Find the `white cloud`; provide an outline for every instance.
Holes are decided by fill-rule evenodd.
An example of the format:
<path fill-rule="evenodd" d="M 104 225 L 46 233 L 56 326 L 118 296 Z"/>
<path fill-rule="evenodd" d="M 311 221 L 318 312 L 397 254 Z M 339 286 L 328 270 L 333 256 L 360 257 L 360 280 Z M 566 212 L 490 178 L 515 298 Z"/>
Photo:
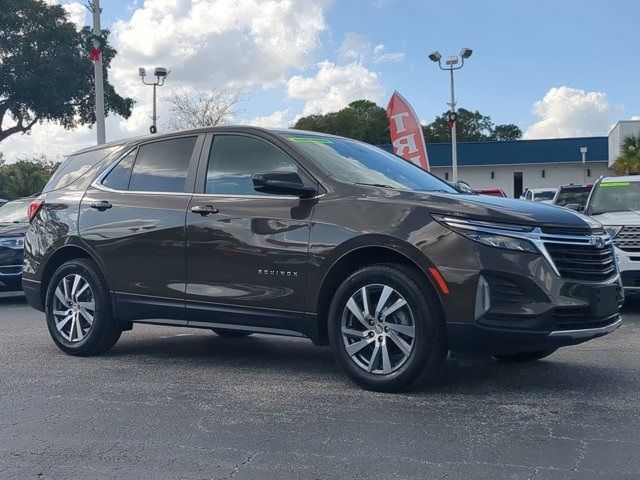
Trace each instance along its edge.
<path fill-rule="evenodd" d="M 640 115 L 634 115 L 636 116 L 632 116 L 631 119 L 632 120 L 640 120 Z"/>
<path fill-rule="evenodd" d="M 559 138 L 602 135 L 606 135 L 609 130 L 611 116 L 621 114 L 622 108 L 611 105 L 608 101 L 605 93 L 599 92 L 586 92 L 582 90 L 564 86 L 551 88 L 545 95 L 542 100 L 536 102 L 533 107 L 533 112 L 540 119 L 527 129 L 524 136 L 526 139 L 545 138 Z"/>
<path fill-rule="evenodd" d="M 385 52 L 386 48 L 383 44 L 379 44 L 373 48 L 373 62 L 375 63 L 396 62 L 404 60 L 406 54 L 403 52 Z"/>
<path fill-rule="evenodd" d="M 287 93 L 290 99 L 306 100 L 302 115 L 318 113 L 326 113 L 344 108 L 350 102 L 360 99 L 367 99 L 377 102 L 381 101 L 385 90 L 379 82 L 377 73 L 369 70 L 362 65 L 354 63 L 342 66 L 337 65 L 329 61 L 323 61 L 318 64 L 318 71 L 314 77 L 306 77 L 299 75 L 292 77 L 287 83 Z"/>
<path fill-rule="evenodd" d="M 368 55 L 370 54 L 371 49 L 371 45 L 363 35 L 355 33 L 347 33 L 341 45 L 338 50 L 338 59 L 343 62 L 350 63 L 363 63 Z"/>
<path fill-rule="evenodd" d="M 70 2 L 62 5 L 69 17 L 72 22 L 76 24 L 78 30 L 85 26 L 88 12 L 87 8 L 82 3 L 76 2 Z"/>
<path fill-rule="evenodd" d="M 247 122 L 250 125 L 266 128 L 287 128 L 294 124 L 296 120 L 290 113 L 290 109 L 288 107 L 287 109 L 274 111 L 271 115 L 254 117 Z"/>

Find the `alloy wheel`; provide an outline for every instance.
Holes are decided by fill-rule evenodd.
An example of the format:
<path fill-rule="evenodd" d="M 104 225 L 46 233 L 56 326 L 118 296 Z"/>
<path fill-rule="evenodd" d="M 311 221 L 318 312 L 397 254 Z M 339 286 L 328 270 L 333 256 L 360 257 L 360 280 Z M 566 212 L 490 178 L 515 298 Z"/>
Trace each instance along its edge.
<path fill-rule="evenodd" d="M 61 337 L 68 341 L 73 343 L 82 341 L 89 333 L 93 325 L 95 310 L 95 301 L 93 292 L 87 280 L 78 274 L 71 274 L 62 278 L 55 290 L 55 297 L 53 303 L 53 315 L 56 328 Z"/>
<path fill-rule="evenodd" d="M 371 284 L 362 287 L 350 296 L 343 310 L 341 327 L 342 339 L 347 353 L 353 362 L 365 371 L 375 374 L 389 374 L 399 369 L 407 360 L 412 352 L 416 336 L 414 315 L 409 304 L 399 292 L 388 285 L 378 284 Z"/>

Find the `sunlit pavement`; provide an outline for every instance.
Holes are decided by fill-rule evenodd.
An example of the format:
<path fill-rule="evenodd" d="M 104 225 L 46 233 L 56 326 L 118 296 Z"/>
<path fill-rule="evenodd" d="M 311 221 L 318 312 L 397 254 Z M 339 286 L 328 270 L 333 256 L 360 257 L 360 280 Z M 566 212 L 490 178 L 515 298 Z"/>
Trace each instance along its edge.
<path fill-rule="evenodd" d="M 75 358 L 60 353 L 50 340 L 42 314 L 29 308 L 22 299 L 0 299 L 0 478 L 150 478 L 247 478 L 264 479 L 271 478 L 572 479 L 639 479 L 640 472 L 640 298 L 631 298 L 625 308 L 625 326 L 607 337 L 559 351 L 544 361 L 526 365 L 490 363 L 465 367 L 448 362 L 445 380 L 431 390 L 401 395 L 371 393 L 355 387 L 342 374 L 326 348 L 317 348 L 304 340 L 256 335 L 245 339 L 224 339 L 208 331 L 137 325 L 105 357 Z"/>

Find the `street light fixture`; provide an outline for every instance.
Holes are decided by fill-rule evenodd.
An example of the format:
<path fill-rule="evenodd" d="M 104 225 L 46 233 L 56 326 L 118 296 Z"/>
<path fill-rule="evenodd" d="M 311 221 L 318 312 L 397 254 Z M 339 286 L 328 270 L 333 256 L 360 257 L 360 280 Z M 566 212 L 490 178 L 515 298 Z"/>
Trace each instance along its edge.
<path fill-rule="evenodd" d="M 156 67 L 154 70 L 154 75 L 157 79 L 153 82 L 148 82 L 145 80 L 146 74 L 146 69 L 143 67 L 139 67 L 138 73 L 141 78 L 143 84 L 153 86 L 153 107 L 152 124 L 150 127 L 150 133 L 154 134 L 157 132 L 157 128 L 156 123 L 157 119 L 156 110 L 156 87 L 163 86 L 166 78 L 170 72 L 170 71 L 163 67 Z"/>
<path fill-rule="evenodd" d="M 586 184 L 586 156 L 588 151 L 588 147 L 580 147 L 580 151 L 582 159 L 583 175 L 583 184 Z"/>
<path fill-rule="evenodd" d="M 472 56 L 473 50 L 466 48 L 462 48 L 460 52 L 459 56 L 448 56 L 445 62 L 446 66 L 441 65 L 442 55 L 436 50 L 427 56 L 432 62 L 438 63 L 440 70 L 448 70 L 450 73 L 451 97 L 451 102 L 447 104 L 452 108 L 448 118 L 451 125 L 452 151 L 452 177 L 453 182 L 458 182 L 458 176 L 457 153 L 456 130 L 456 106 L 454 84 L 454 70 L 461 69 L 464 65 L 465 60 Z"/>

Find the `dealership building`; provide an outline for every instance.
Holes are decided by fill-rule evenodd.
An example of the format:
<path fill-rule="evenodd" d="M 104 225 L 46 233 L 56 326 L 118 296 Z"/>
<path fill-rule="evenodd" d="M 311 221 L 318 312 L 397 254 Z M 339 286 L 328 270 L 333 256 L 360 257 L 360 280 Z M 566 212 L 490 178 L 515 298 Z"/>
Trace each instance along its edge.
<path fill-rule="evenodd" d="M 525 188 L 555 187 L 570 183 L 587 183 L 595 181 L 600 175 L 613 175 L 611 167 L 620 152 L 620 144 L 627 135 L 640 133 L 640 120 L 619 121 L 613 128 L 608 136 L 553 139 L 478 142 L 458 142 L 457 146 L 459 179 L 465 181 L 473 188 L 500 188 L 511 197 L 518 197 Z M 452 180 L 451 155 L 451 143 L 427 143 L 427 151 L 432 172 L 446 180 Z M 386 149 L 392 150 L 389 144 Z"/>

